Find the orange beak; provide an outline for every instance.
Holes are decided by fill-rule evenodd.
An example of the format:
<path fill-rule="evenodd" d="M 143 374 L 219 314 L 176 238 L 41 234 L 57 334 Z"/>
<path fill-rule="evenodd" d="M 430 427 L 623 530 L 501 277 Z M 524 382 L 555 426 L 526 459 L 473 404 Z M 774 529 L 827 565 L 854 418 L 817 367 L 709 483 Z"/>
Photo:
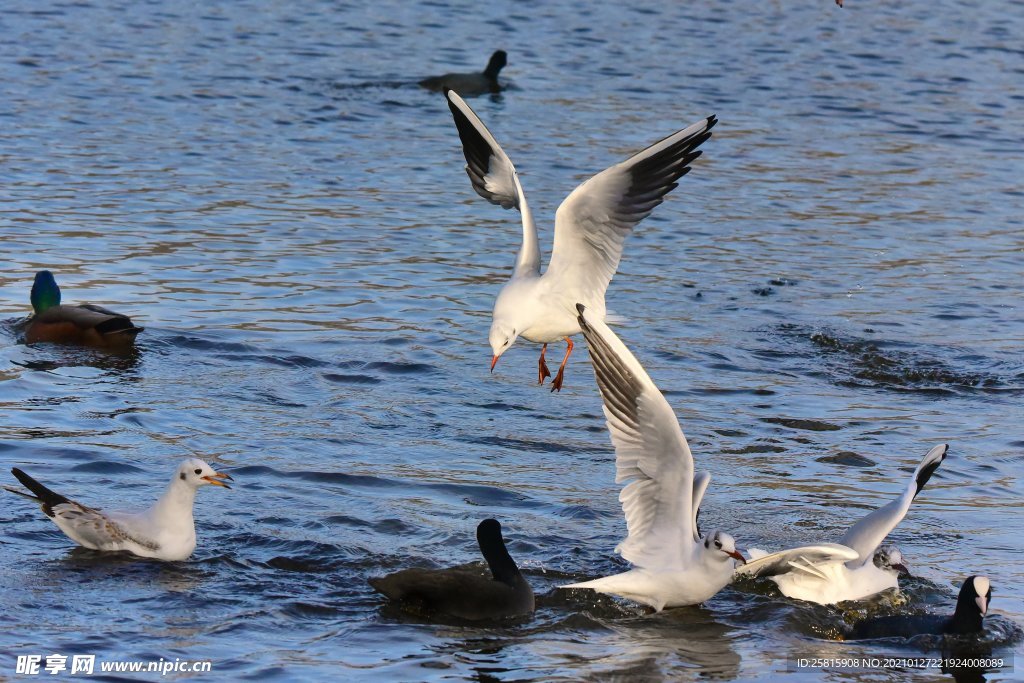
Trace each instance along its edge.
<path fill-rule="evenodd" d="M 491 362 L 490 367 L 490 372 L 494 373 L 493 372 L 493 370 L 499 359 L 499 355 L 494 355 Z"/>
<path fill-rule="evenodd" d="M 737 551 L 726 552 L 726 554 L 732 557 L 736 560 L 742 564 L 746 564 L 746 561 L 742 554 Z"/>
<path fill-rule="evenodd" d="M 232 481 L 234 480 L 228 473 L 219 472 L 221 473 L 215 473 L 201 478 L 211 484 L 230 489 L 231 487 L 222 481 L 225 479 Z"/>

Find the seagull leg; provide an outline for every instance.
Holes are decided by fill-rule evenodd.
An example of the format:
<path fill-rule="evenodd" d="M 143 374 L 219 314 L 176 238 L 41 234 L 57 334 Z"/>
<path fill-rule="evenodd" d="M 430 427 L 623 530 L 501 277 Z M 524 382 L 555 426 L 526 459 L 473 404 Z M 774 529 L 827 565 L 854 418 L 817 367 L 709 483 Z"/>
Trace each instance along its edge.
<path fill-rule="evenodd" d="M 543 344 L 538 364 L 538 384 L 543 384 L 545 378 L 552 376 L 545 361 L 545 356 L 547 344 Z"/>
<path fill-rule="evenodd" d="M 565 355 L 557 373 L 556 374 L 551 386 L 551 391 L 560 391 L 563 383 L 565 366 L 574 347 L 572 340 L 568 337 L 563 338 L 567 344 L 567 349 Z"/>

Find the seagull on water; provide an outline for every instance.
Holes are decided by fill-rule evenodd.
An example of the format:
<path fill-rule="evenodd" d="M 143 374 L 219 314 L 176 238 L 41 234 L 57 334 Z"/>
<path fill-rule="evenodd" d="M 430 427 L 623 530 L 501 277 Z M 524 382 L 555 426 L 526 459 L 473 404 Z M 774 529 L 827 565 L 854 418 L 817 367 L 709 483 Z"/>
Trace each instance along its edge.
<path fill-rule="evenodd" d="M 127 551 L 137 556 L 168 561 L 186 560 L 196 547 L 196 535 L 193 514 L 193 506 L 197 489 L 202 486 L 211 485 L 230 488 L 223 480 L 233 480 L 230 475 L 216 471 L 200 459 L 188 459 L 180 464 L 161 498 L 150 509 L 135 513 L 103 511 L 85 506 L 51 490 L 18 468 L 13 468 L 12 473 L 32 494 L 7 486 L 2 487 L 9 491 L 33 500 L 40 505 L 42 510 L 70 539 L 87 548 L 102 551 Z"/>
<path fill-rule="evenodd" d="M 702 471 L 695 480 L 693 457 L 672 408 L 632 353 L 602 320 L 580 304 L 578 322 L 587 341 L 611 437 L 616 453 L 617 483 L 627 482 L 620 495 L 629 535 L 615 550 L 636 567 L 621 574 L 568 585 L 561 588 L 587 588 L 646 604 L 661 612 L 663 608 L 696 604 L 707 600 L 732 581 L 735 562 L 744 562 L 732 536 L 717 530 L 701 537 L 697 525 L 697 512 L 711 475 Z"/>
<path fill-rule="evenodd" d="M 541 254 L 534 221 L 514 165 L 479 118 L 457 93 L 451 90 L 445 92 L 463 146 L 467 173 L 477 193 L 492 203 L 521 211 L 523 239 L 510 280 L 501 290 L 495 303 L 489 340 L 493 353 L 490 370 L 519 337 L 543 345 L 538 363 L 538 383 L 551 376 L 545 361 L 547 344 L 563 339 L 567 344 L 566 353 L 551 386 L 553 392 L 562 388 L 566 363 L 573 349 L 572 336 L 580 332 L 574 305 L 583 302 L 592 317 L 605 318 L 605 292 L 617 268 L 626 238 L 636 224 L 645 219 L 691 168 L 690 164 L 702 154 L 698 147 L 708 139 L 717 120 L 713 115 L 669 136 L 620 163 L 605 170 L 578 186 L 562 203 L 556 212 L 554 243 L 547 269 L 541 274 Z"/>
<path fill-rule="evenodd" d="M 947 454 L 948 445 L 942 444 L 934 447 L 924 456 L 902 493 L 892 501 L 867 515 L 851 527 L 837 544 L 826 543 L 766 554 L 756 549 L 749 549 L 752 560 L 737 569 L 737 575 L 755 577 L 766 576 L 776 583 L 782 593 L 788 597 L 822 604 L 831 604 L 848 600 L 859 600 L 888 589 L 898 588 L 899 571 L 906 572 L 899 551 L 892 546 L 878 547 L 905 516 L 912 502 L 924 487 Z"/>
<path fill-rule="evenodd" d="M 845 639 L 910 638 L 924 634 L 947 635 L 960 635 L 975 634 L 983 631 L 983 622 L 990 604 L 992 593 L 990 581 L 987 577 L 975 575 L 965 580 L 961 588 L 954 613 L 951 617 L 938 615 L 897 615 L 867 619 L 854 625 L 851 633 Z"/>

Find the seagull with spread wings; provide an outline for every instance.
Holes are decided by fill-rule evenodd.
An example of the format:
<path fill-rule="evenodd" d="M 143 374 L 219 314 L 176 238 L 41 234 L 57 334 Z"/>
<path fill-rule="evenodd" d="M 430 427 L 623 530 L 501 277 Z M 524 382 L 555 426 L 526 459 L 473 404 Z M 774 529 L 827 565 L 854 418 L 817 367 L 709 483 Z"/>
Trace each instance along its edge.
<path fill-rule="evenodd" d="M 880 546 L 886 538 L 904 518 L 916 496 L 921 492 L 947 455 L 948 444 L 939 444 L 925 454 L 900 494 L 884 506 L 874 510 L 855 523 L 837 543 L 824 543 L 766 554 L 753 548 L 749 549 L 753 559 L 737 570 L 737 576 L 767 577 L 777 584 L 781 592 L 788 597 L 823 604 L 862 599 L 891 588 L 898 588 L 899 573 L 906 572 L 900 551 L 893 546 Z"/>
<path fill-rule="evenodd" d="M 504 208 L 517 208 L 522 216 L 523 238 L 511 278 L 497 296 L 489 338 L 492 351 L 491 371 L 505 351 L 520 337 L 543 345 L 538 364 L 539 384 L 551 375 L 544 359 L 548 343 L 564 340 L 567 344 L 566 353 L 552 383 L 552 391 L 562 389 L 565 366 L 573 349 L 572 336 L 580 332 L 574 305 L 582 302 L 592 316 L 605 318 L 605 292 L 619 264 L 626 236 L 677 186 L 677 181 L 690 170 L 717 119 L 713 115 L 667 137 L 582 183 L 566 198 L 556 212 L 554 244 L 546 271 L 541 274 L 541 254 L 535 224 L 515 167 L 481 120 L 457 93 L 447 89 L 446 97 L 463 145 L 467 173 L 477 194 Z"/>
<path fill-rule="evenodd" d="M 587 341 L 611 437 L 616 453 L 617 483 L 627 482 L 619 495 L 627 525 L 628 537 L 615 549 L 636 568 L 614 575 L 565 586 L 561 588 L 587 588 L 603 593 L 616 595 L 651 606 L 654 610 L 702 603 L 732 581 L 735 561 L 744 562 L 731 535 L 716 530 L 701 537 L 697 524 L 697 512 L 711 476 L 706 472 L 695 474 L 692 454 L 672 408 L 632 353 L 604 322 L 580 304 L 578 322 Z"/>

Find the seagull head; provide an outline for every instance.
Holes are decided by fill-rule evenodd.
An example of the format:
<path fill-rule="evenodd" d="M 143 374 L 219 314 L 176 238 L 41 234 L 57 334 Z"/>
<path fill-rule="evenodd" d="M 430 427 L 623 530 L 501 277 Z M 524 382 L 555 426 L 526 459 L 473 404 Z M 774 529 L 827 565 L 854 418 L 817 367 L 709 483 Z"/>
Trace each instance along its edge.
<path fill-rule="evenodd" d="M 177 478 L 192 488 L 196 488 L 206 485 L 213 485 L 227 488 L 231 488 L 223 480 L 233 480 L 231 476 L 226 473 L 215 471 L 210 465 L 199 459 L 194 458 L 183 461 L 177 471 Z"/>
<path fill-rule="evenodd" d="M 489 342 L 492 349 L 493 355 L 490 368 L 492 372 L 501 355 L 514 343 L 518 336 L 517 329 L 496 319 L 492 324 L 489 335 Z"/>
<path fill-rule="evenodd" d="M 900 574 L 910 575 L 908 568 L 904 565 L 901 551 L 895 545 L 887 545 L 879 548 L 874 555 L 873 562 L 876 567 L 885 570 L 898 572 Z"/>
<path fill-rule="evenodd" d="M 745 558 L 737 551 L 735 541 L 733 537 L 725 532 L 715 531 L 704 538 L 704 546 L 709 551 L 716 560 L 723 561 L 735 560 L 743 564 L 747 563 Z"/>

